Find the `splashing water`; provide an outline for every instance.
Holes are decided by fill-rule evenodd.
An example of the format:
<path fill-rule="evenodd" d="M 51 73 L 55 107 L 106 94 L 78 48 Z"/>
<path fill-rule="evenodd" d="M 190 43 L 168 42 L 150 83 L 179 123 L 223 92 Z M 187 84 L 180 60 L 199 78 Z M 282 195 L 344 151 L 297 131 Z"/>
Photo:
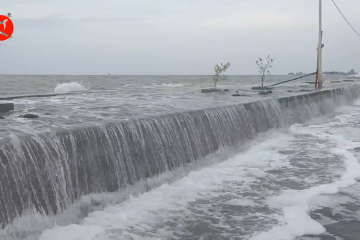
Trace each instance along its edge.
<path fill-rule="evenodd" d="M 188 84 L 172 83 L 171 83 L 164 83 L 160 84 L 152 84 L 144 87 L 147 88 L 184 88 L 182 87 L 190 85 Z"/>
<path fill-rule="evenodd" d="M 87 91 L 88 89 L 82 85 L 80 84 L 82 83 L 75 82 L 72 82 L 68 83 L 62 83 L 57 85 L 54 90 L 55 93 L 63 93 L 76 92 L 80 92 Z"/>
<path fill-rule="evenodd" d="M 157 86 L 166 87 L 181 87 L 185 86 L 179 83 L 164 83 L 160 85 Z"/>
<path fill-rule="evenodd" d="M 310 217 L 309 212 L 324 205 L 322 201 L 313 203 L 313 199 L 323 195 L 335 195 L 343 188 L 354 185 L 356 178 L 360 177 L 360 165 L 350 150 L 360 146 L 360 144 L 337 134 L 333 129 L 335 124 L 339 127 L 349 126 L 360 113 L 360 108 L 356 107 L 349 112 L 338 115 L 329 122 L 310 124 L 295 124 L 284 132 L 272 132 L 258 142 L 245 152 L 232 157 L 221 163 L 192 172 L 187 176 L 172 184 L 165 184 L 146 193 L 132 197 L 121 203 L 90 214 L 78 224 L 58 226 L 46 230 L 40 235 L 40 240 L 58 240 L 62 239 L 83 240 L 87 239 L 106 240 L 113 239 L 124 240 L 133 239 L 137 240 L 148 239 L 216 239 L 223 240 L 227 239 L 256 240 L 291 240 L 307 234 L 322 234 L 326 232 L 324 227 Z M 339 122 L 340 117 L 343 121 Z"/>
<path fill-rule="evenodd" d="M 309 199 L 328 192 L 322 189 L 327 185 L 333 194 L 340 187 L 352 185 L 357 175 L 348 170 L 359 170 L 349 150 L 360 146 L 340 137 L 334 130 L 337 124 L 341 129 L 360 118 L 353 108 L 345 115 L 339 115 L 333 121 L 310 126 L 298 124 L 322 114 L 330 115 L 337 106 L 352 103 L 359 95 L 355 87 L 342 91 L 329 91 L 320 98 L 318 94 L 265 101 L 161 117 L 154 119 L 146 119 L 76 130 L 17 139 L 12 137 L 10 142 L 0 142 L 0 154 L 2 162 L 0 169 L 1 192 L 0 197 L 0 219 L 4 225 L 10 223 L 0 234 L 0 239 L 77 239 L 119 239 L 126 234 L 136 240 L 145 238 L 186 239 L 211 239 L 226 240 L 238 236 L 242 239 L 287 239 L 307 233 L 321 233 L 324 229 L 309 219 L 307 206 Z M 172 184 L 164 182 L 162 186 L 142 194 L 107 204 L 100 201 L 89 201 L 89 207 L 79 207 L 80 216 L 76 220 L 39 224 L 34 228 L 19 224 L 27 214 L 32 209 L 42 215 L 57 215 L 71 209 L 78 200 L 91 193 L 110 193 L 122 188 L 131 188 L 141 180 L 167 172 L 174 172 L 225 147 L 234 147 L 247 144 L 259 134 L 285 126 L 286 132 L 275 132 L 248 150 L 219 164 L 194 171 Z M 293 226 L 297 220 L 309 223 L 301 229 Z M 298 201 L 288 202 L 288 195 L 297 196 Z M 283 236 L 279 235 L 279 226 L 287 233 Z M 302 219 L 293 219 L 297 212 Z"/>

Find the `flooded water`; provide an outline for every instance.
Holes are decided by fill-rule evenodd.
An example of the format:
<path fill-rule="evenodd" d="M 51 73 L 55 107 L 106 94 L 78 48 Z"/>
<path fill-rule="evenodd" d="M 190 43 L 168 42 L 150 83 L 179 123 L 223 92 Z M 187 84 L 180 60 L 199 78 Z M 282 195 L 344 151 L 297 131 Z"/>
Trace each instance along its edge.
<path fill-rule="evenodd" d="M 347 89 L 342 92 L 332 91 L 328 97 L 321 100 L 304 97 L 294 100 L 284 107 L 275 97 L 292 96 L 314 88 L 305 82 L 314 80 L 310 77 L 293 84 L 286 84 L 274 89 L 272 96 L 262 96 L 249 90 L 258 84 L 258 76 L 233 76 L 220 87 L 231 90 L 225 93 L 202 94 L 199 89 L 211 86 L 211 77 L 203 76 L 120 76 L 0 76 L 0 82 L 4 83 L 0 96 L 77 92 L 72 95 L 38 98 L 14 99 L 15 111 L 4 115 L 0 129 L 0 209 L 0 239 L 43 240 L 147 240 L 157 239 L 218 240 L 360 240 L 360 183 L 360 104 L 358 87 L 349 88 L 350 83 L 340 83 Z M 23 113 L 37 113 L 41 118 L 33 120 L 18 118 Z M 289 76 L 274 76 L 268 81 L 273 83 L 289 79 Z M 232 97 L 236 91 L 246 94 L 246 97 Z M 211 108 L 193 113 L 188 111 Z M 328 84 L 326 88 L 335 87 Z"/>
<path fill-rule="evenodd" d="M 314 85 L 306 83 L 314 81 L 313 76 L 303 78 L 303 79 L 277 86 L 270 96 L 259 96 L 258 92 L 251 91 L 251 87 L 260 85 L 260 76 L 231 76 L 225 81 L 218 83 L 219 88 L 231 90 L 230 92 L 221 94 L 217 93 L 204 94 L 199 92 L 203 88 L 213 88 L 212 76 L 50 76 L 0 75 L 0 82 L 1 86 L 0 97 L 55 93 L 67 93 L 76 92 L 76 94 L 55 96 L 43 98 L 24 98 L 12 100 L 15 105 L 15 111 L 5 115 L 6 119 L 1 121 L 6 124 L 0 125 L 0 138 L 5 137 L 12 133 L 20 134 L 39 133 L 44 133 L 66 129 L 110 123 L 116 123 L 130 119 L 151 117 L 179 112 L 257 101 L 282 96 L 289 96 L 299 92 L 313 90 Z M 265 83 L 270 84 L 290 79 L 297 76 L 270 76 Z M 31 113 L 41 116 L 38 120 L 29 121 L 18 117 L 27 113 Z M 325 78 L 328 83 L 323 86 L 332 88 L 335 84 L 330 84 L 331 79 L 343 79 L 345 76 L 329 76 Z M 231 96 L 238 91 L 245 96 L 237 97 Z M 352 83 L 342 83 L 339 85 L 348 85 Z"/>
<path fill-rule="evenodd" d="M 270 132 L 258 137 L 245 152 L 239 153 L 223 162 L 192 171 L 185 177 L 171 184 L 165 184 L 144 194 L 134 196 L 123 202 L 92 213 L 78 224 L 53 228 L 43 232 L 40 238 L 44 240 L 69 239 L 204 239 L 242 239 L 261 240 L 276 239 L 280 240 L 303 239 L 358 239 L 359 233 L 360 210 L 359 205 L 360 198 L 359 185 L 356 180 L 360 177 L 359 155 L 355 151 L 360 148 L 360 103 L 358 100 L 355 105 L 342 108 L 332 115 L 312 120 L 305 124 L 296 124 L 287 129 Z"/>

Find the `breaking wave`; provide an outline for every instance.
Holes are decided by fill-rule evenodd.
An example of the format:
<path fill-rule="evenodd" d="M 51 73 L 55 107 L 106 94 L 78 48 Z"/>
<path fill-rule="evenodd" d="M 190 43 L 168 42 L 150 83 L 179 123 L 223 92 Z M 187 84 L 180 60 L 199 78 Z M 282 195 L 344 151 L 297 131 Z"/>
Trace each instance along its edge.
<path fill-rule="evenodd" d="M 70 82 L 68 83 L 63 83 L 57 84 L 57 85 L 54 90 L 55 93 L 62 93 L 77 92 L 81 92 L 89 90 L 78 82 Z"/>

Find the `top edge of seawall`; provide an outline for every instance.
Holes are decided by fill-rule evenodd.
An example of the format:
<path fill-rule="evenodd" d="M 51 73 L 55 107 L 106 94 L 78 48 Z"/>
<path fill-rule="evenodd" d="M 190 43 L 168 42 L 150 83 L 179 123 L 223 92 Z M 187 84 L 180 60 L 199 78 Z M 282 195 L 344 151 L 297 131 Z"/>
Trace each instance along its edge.
<path fill-rule="evenodd" d="M 305 92 L 293 93 L 291 95 L 287 96 L 276 96 L 263 99 L 255 100 L 249 100 L 248 102 L 244 102 L 236 104 L 230 104 L 221 106 L 211 107 L 201 109 L 193 110 L 189 110 L 174 112 L 169 114 L 165 114 L 156 116 L 152 116 L 142 117 L 134 119 L 130 119 L 129 121 L 124 122 L 124 123 L 144 120 L 155 119 L 182 114 L 190 114 L 198 112 L 206 111 L 211 110 L 227 107 L 232 107 L 255 103 L 266 102 L 270 101 L 277 100 L 280 102 L 286 99 L 286 100 L 290 100 L 294 99 L 298 97 L 308 96 L 313 97 L 324 94 L 330 93 L 336 90 L 345 90 L 350 88 L 355 87 L 360 89 L 360 83 L 358 84 L 354 84 L 343 86 L 337 86 L 332 88 L 328 88 L 319 90 L 314 90 Z M 108 125 L 117 125 L 113 123 L 111 124 Z"/>
<path fill-rule="evenodd" d="M 349 89 L 355 87 L 360 89 L 360 84 L 350 84 L 352 85 L 341 86 L 337 86 L 320 90 L 315 90 L 304 92 L 294 93 L 288 96 L 281 96 L 273 97 L 262 99 L 249 101 L 236 104 L 232 104 L 220 106 L 194 110 L 187 110 L 181 111 L 165 114 L 154 116 L 147 116 L 131 119 L 127 121 L 120 121 L 117 123 L 106 123 L 102 125 L 98 125 L 82 126 L 77 128 L 71 129 L 59 129 L 58 131 L 54 132 L 57 135 L 64 135 L 69 134 L 69 132 L 75 133 L 79 131 L 84 131 L 96 128 L 104 127 L 104 128 L 118 125 L 123 124 L 130 124 L 136 122 L 148 120 L 156 120 L 186 114 L 195 114 L 201 112 L 224 108 L 229 107 L 243 106 L 244 105 L 258 103 L 262 103 L 277 100 L 281 103 L 287 100 L 291 101 L 304 96 L 314 97 L 325 94 L 330 94 L 334 91 L 338 90 L 339 91 Z M 17 137 L 23 140 L 32 136 L 31 134 L 25 134 Z M 11 137 L 1 139 L 0 142 L 7 142 Z M 44 133 L 43 135 L 52 134 L 54 133 Z"/>
<path fill-rule="evenodd" d="M 5 101 L 18 99 L 25 98 L 45 97 L 61 96 L 68 95 L 78 94 L 78 92 L 71 92 L 67 93 L 56 93 L 38 94 L 34 94 L 20 95 L 14 96 L 0 97 L 0 101 Z"/>

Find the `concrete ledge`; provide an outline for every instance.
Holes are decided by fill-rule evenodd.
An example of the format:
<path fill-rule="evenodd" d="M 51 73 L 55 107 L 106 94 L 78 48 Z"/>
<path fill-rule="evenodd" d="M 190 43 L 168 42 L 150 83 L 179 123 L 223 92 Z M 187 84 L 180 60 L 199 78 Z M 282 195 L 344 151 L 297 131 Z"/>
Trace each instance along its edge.
<path fill-rule="evenodd" d="M 24 98 L 41 97 L 47 97 L 58 96 L 65 95 L 76 94 L 76 92 L 71 92 L 73 93 L 58 93 L 42 94 L 25 95 L 16 96 L 2 97 L 0 97 L 0 100 L 11 100 Z"/>
<path fill-rule="evenodd" d="M 252 87 L 252 90 L 270 90 L 273 88 L 268 87 L 264 87 L 258 86 L 260 87 Z"/>
<path fill-rule="evenodd" d="M 3 113 L 8 112 L 14 110 L 14 104 L 12 103 L 0 103 L 0 113 Z"/>
<path fill-rule="evenodd" d="M 227 89 L 215 89 L 211 88 L 213 89 L 201 89 L 201 93 L 205 93 L 220 92 L 229 92 L 229 90 Z"/>

